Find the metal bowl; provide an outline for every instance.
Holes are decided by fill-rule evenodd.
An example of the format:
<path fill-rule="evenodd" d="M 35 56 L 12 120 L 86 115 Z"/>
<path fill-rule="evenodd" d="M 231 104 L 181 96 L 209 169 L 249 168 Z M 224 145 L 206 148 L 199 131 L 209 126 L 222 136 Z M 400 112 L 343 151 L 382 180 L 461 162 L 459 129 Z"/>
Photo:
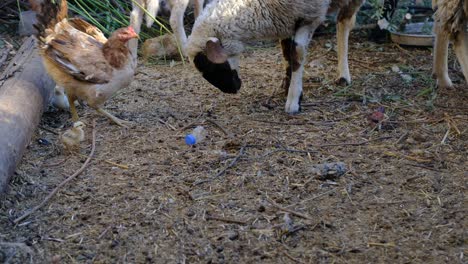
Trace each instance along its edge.
<path fill-rule="evenodd" d="M 410 23 L 406 25 L 404 32 L 396 32 L 392 31 L 390 32 L 391 36 L 391 40 L 396 43 L 403 45 L 416 46 L 433 46 L 434 38 L 433 34 L 427 35 L 429 34 L 423 34 L 422 31 L 423 27 L 429 25 L 432 29 L 433 23 L 431 22 L 423 22 L 419 23 Z"/>

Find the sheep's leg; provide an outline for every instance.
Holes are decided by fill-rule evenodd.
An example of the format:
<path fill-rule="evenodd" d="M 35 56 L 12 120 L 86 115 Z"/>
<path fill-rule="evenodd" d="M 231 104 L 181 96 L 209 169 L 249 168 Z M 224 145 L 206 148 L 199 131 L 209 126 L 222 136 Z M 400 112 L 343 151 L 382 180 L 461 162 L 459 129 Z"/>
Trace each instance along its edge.
<path fill-rule="evenodd" d="M 141 25 L 143 20 L 143 10 L 135 4 L 133 4 L 133 10 L 131 11 L 130 18 L 130 24 L 134 29 L 137 34 L 139 34 L 141 29 Z M 130 51 L 132 54 L 132 58 L 136 61 L 137 57 L 138 41 L 138 39 L 130 39 L 128 42 L 128 46 Z"/>
<path fill-rule="evenodd" d="M 304 26 L 298 29 L 295 34 L 294 41 L 294 48 L 291 49 L 292 53 L 290 56 L 291 60 L 289 62 L 292 71 L 285 109 L 286 112 L 292 114 L 296 113 L 300 111 L 300 103 L 302 96 L 302 88 L 303 82 L 302 82 L 304 67 L 305 60 L 307 55 L 307 48 L 310 42 L 313 33 L 319 23 L 313 26 L 312 25 Z"/>
<path fill-rule="evenodd" d="M 439 27 L 438 23 L 435 23 L 434 26 L 436 33 L 435 41 L 433 64 L 433 75 L 437 80 L 437 86 L 440 88 L 445 88 L 452 87 L 452 83 L 448 74 L 448 59 L 449 35 L 440 28 Z"/>
<path fill-rule="evenodd" d="M 460 31 L 455 39 L 454 45 L 454 49 L 458 60 L 461 66 L 466 82 L 468 82 L 468 32 L 464 31 Z"/>
<path fill-rule="evenodd" d="M 184 25 L 184 14 L 188 4 L 189 0 L 181 0 L 177 2 L 179 3 L 173 5 L 172 8 L 170 18 L 170 23 L 171 27 L 174 32 L 177 41 L 181 48 L 184 55 L 185 57 L 186 53 L 185 51 L 187 40 L 187 36 L 185 32 Z"/>
<path fill-rule="evenodd" d="M 204 0 L 194 0 L 194 14 L 195 18 L 199 18 L 198 17 L 202 11 L 203 10 Z"/>
<path fill-rule="evenodd" d="M 349 69 L 348 56 L 348 45 L 349 35 L 355 24 L 356 18 L 356 14 L 357 8 L 352 10 L 351 6 L 340 10 L 338 15 L 337 32 L 338 59 L 338 77 L 336 83 L 343 86 L 351 84 L 351 77 Z"/>
<path fill-rule="evenodd" d="M 296 45 L 293 39 L 291 38 L 287 38 L 289 39 L 285 39 L 281 40 L 281 44 L 284 60 L 285 58 L 286 64 L 286 76 L 284 77 L 281 85 L 284 92 L 286 97 L 288 95 L 289 87 L 291 82 L 291 78 L 292 72 L 298 69 L 300 65 L 299 64 L 296 51 L 296 49 L 295 51 Z"/>

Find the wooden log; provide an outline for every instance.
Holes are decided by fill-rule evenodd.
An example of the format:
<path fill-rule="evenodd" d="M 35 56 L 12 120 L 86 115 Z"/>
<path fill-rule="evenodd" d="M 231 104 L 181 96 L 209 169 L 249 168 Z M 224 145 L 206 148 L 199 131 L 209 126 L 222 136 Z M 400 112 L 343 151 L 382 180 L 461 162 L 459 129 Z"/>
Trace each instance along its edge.
<path fill-rule="evenodd" d="M 41 115 L 49 100 L 55 84 L 46 72 L 36 48 L 36 40 L 32 37 L 28 37 L 24 42 L 20 49 L 0 77 L 0 193 L 5 191 L 26 147 L 30 141 L 34 131 L 40 120 Z"/>

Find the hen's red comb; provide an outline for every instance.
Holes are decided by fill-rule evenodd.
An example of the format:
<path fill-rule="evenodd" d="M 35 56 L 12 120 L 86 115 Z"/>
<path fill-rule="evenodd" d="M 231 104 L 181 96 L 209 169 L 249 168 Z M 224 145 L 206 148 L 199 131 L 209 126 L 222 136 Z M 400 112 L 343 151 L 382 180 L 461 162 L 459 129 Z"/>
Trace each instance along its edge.
<path fill-rule="evenodd" d="M 137 34 L 136 33 L 133 27 L 132 26 L 128 26 L 127 30 L 131 33 Z"/>

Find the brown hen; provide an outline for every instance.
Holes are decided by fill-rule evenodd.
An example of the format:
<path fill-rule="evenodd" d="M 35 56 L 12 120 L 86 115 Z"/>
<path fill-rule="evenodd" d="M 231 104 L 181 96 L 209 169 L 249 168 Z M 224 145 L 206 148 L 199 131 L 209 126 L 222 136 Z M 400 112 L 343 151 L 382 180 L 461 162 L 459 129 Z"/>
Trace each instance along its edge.
<path fill-rule="evenodd" d="M 114 31 L 108 40 L 98 28 L 79 18 L 67 19 L 67 0 L 44 0 L 31 6 L 36 6 L 38 21 L 37 25 L 40 53 L 47 71 L 59 86 L 63 86 L 68 97 L 73 122 L 78 121 L 78 115 L 75 108 L 74 101 L 78 99 L 86 101 L 88 105 L 107 117 L 118 125 L 123 126 L 124 121 L 117 118 L 101 108 L 102 104 L 118 90 L 129 85 L 133 79 L 134 71 L 136 66 L 127 44 L 128 40 L 139 37 L 131 27 L 122 28 Z M 32 2 L 37 0 L 29 0 Z"/>

